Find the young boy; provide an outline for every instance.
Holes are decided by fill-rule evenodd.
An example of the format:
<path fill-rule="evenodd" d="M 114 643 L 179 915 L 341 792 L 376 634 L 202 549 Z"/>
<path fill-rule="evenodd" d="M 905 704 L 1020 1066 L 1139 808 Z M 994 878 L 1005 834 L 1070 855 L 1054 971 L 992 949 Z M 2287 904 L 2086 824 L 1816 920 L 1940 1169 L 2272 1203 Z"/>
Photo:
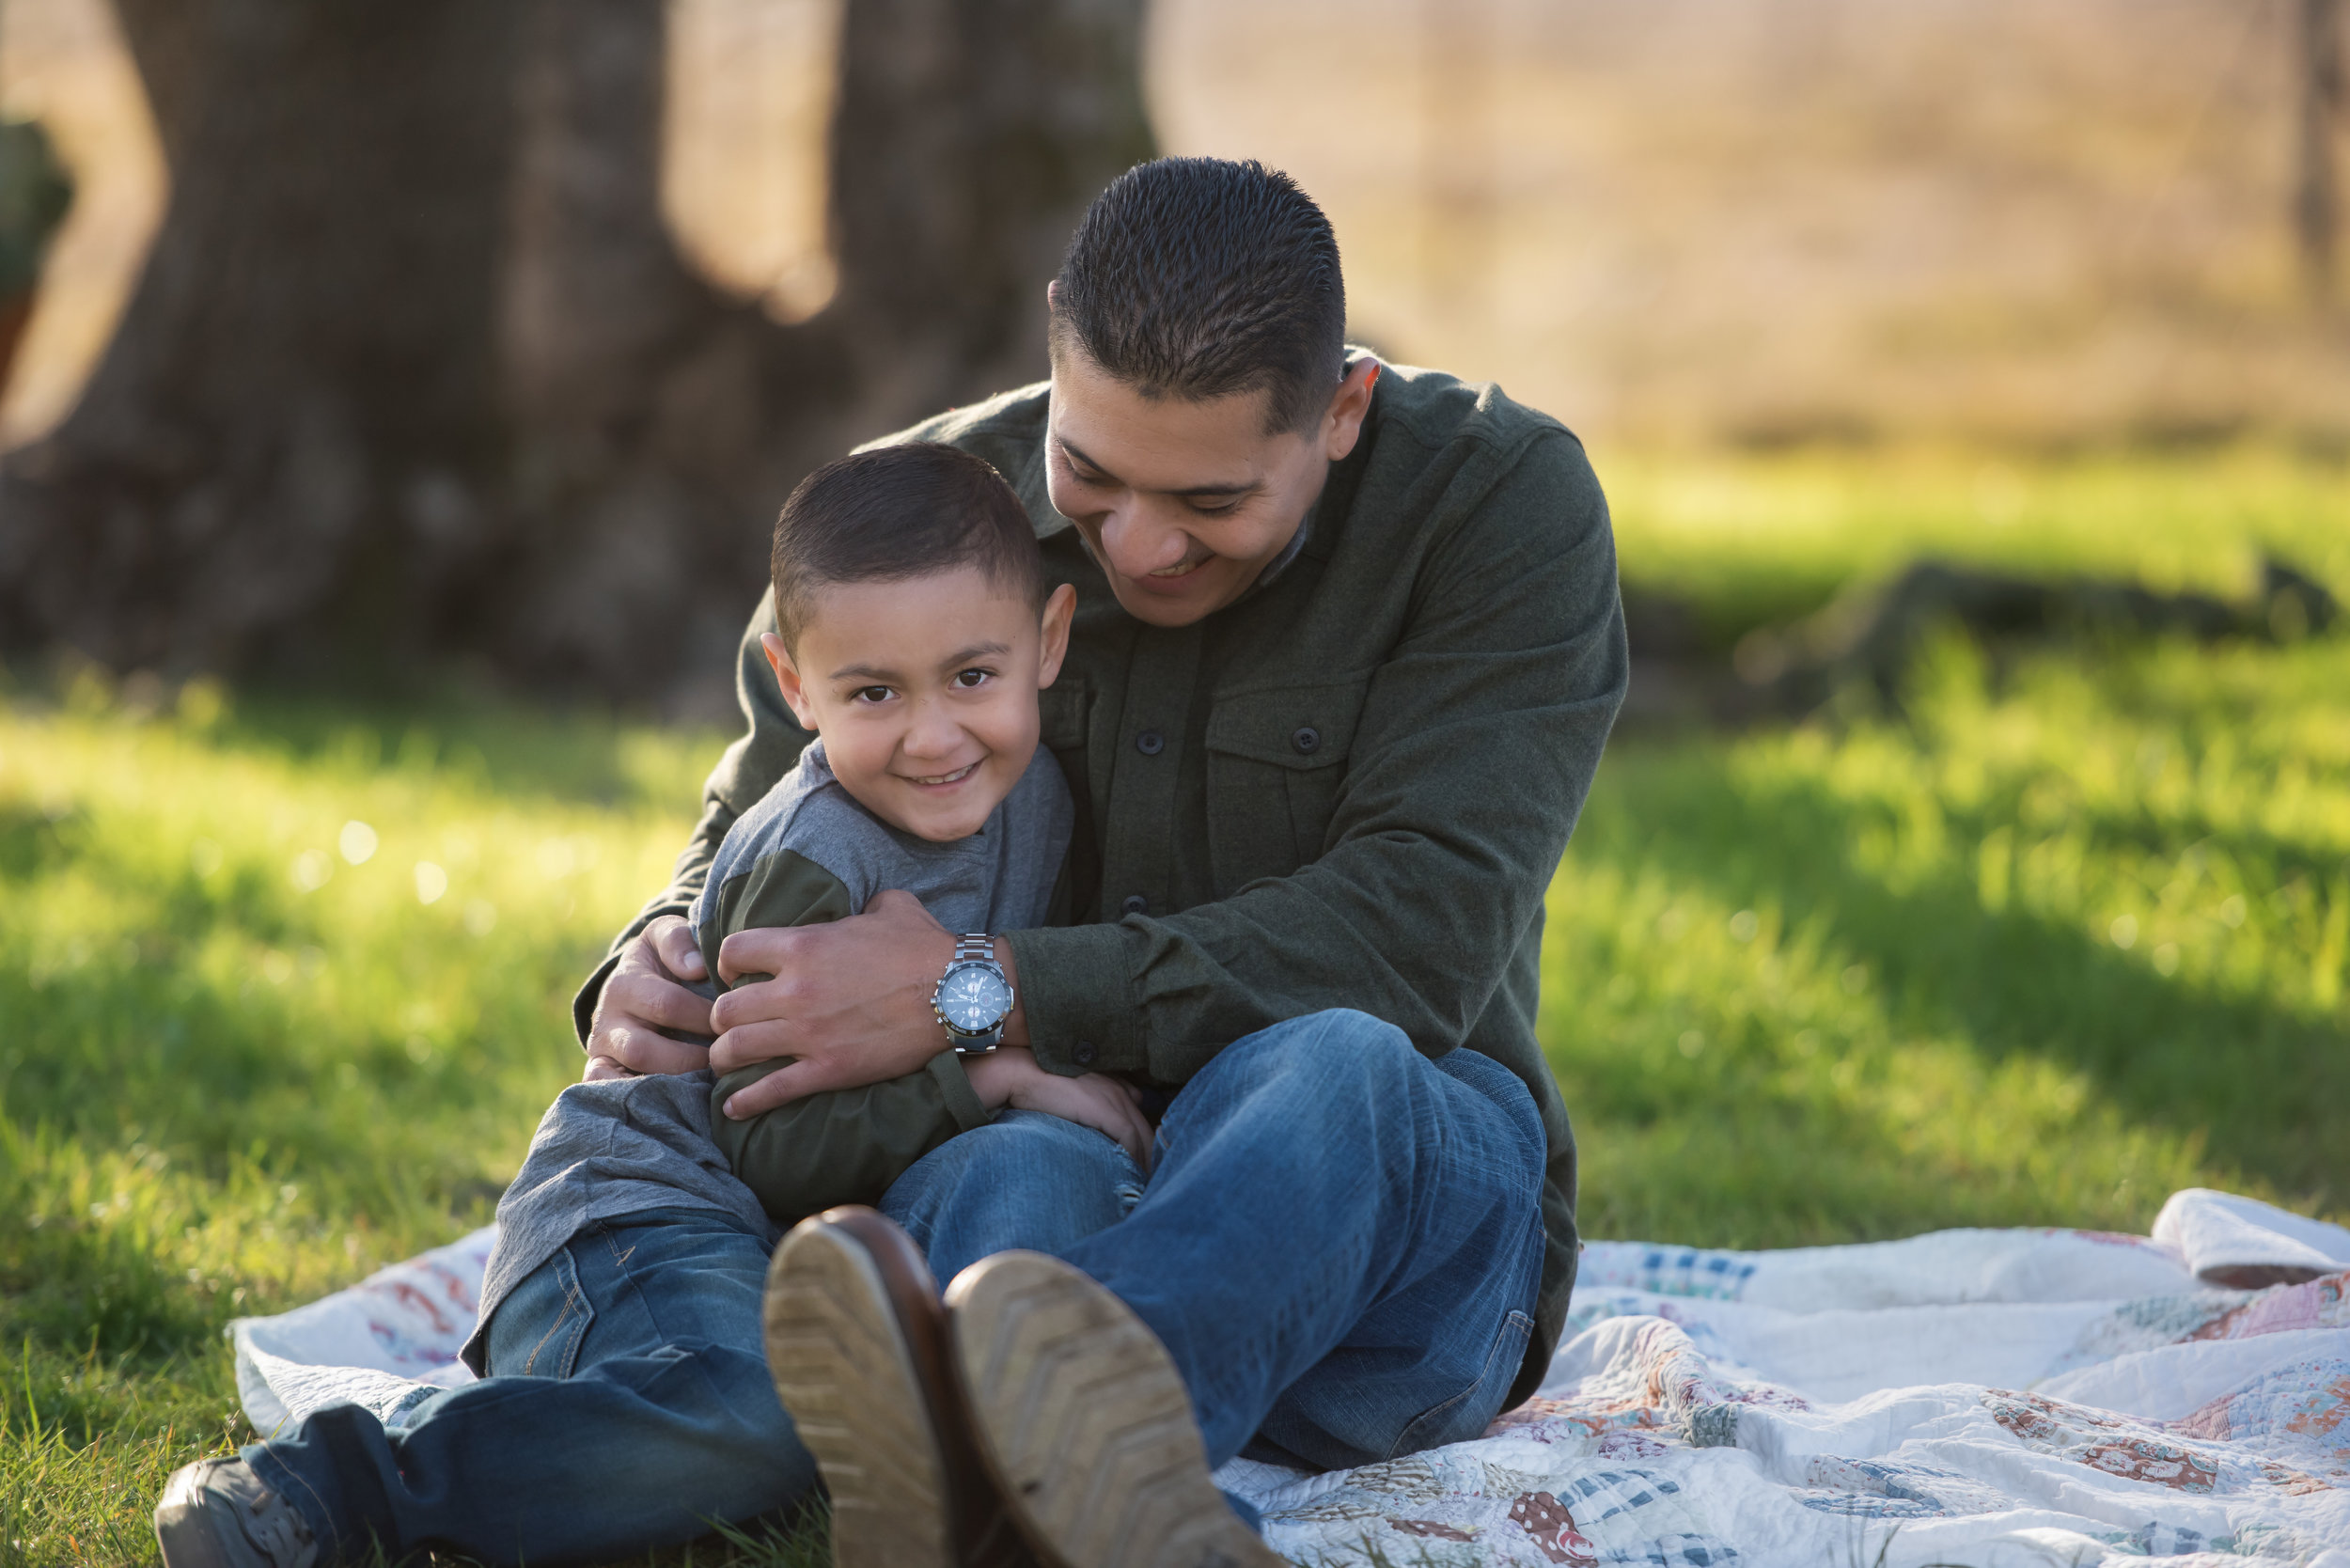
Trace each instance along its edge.
<path fill-rule="evenodd" d="M 726 836 L 692 914 L 710 973 L 736 985 L 766 977 L 725 973 L 721 944 L 736 930 L 811 923 L 854 915 L 887 888 L 912 893 L 952 933 L 1026 929 L 1046 923 L 1071 829 L 1072 806 L 1058 762 L 1038 747 L 1038 692 L 1057 678 L 1066 648 L 1075 594 L 1065 585 L 1047 592 L 1039 549 L 1022 503 L 986 463 L 948 446 L 907 443 L 854 455 L 817 471 L 793 491 L 776 525 L 772 566 L 779 632 L 763 645 L 786 703 L 818 740 Z M 481 1322 L 465 1357 L 481 1371 L 490 1317 L 503 1296 L 589 1223 L 671 1206 L 724 1209 L 753 1229 L 787 1225 L 837 1203 L 871 1202 L 919 1155 L 1009 1107 L 1053 1114 L 1095 1128 L 1144 1164 L 1151 1132 L 1122 1081 L 1046 1074 L 1028 1051 L 957 1034 L 958 991 L 1003 984 L 990 958 L 977 955 L 940 987 L 941 1052 L 921 1074 L 859 1090 L 817 1093 L 740 1122 L 723 1114 L 730 1095 L 790 1060 L 762 1063 L 713 1083 L 709 1072 L 573 1084 L 548 1111 L 499 1210 L 500 1237 L 484 1279 Z"/>

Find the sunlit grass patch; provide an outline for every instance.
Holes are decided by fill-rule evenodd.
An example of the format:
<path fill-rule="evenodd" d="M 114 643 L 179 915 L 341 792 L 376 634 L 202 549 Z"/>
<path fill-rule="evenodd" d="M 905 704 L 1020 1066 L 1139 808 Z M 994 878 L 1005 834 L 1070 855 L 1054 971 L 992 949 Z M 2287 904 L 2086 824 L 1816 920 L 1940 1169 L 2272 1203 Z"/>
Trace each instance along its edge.
<path fill-rule="evenodd" d="M 2141 1231 L 2170 1189 L 2214 1184 L 2337 1212 L 2350 1200 L 2350 1155 L 2338 1137 L 2350 1103 L 2350 643 L 2339 639 L 2288 651 L 2152 649 L 2095 661 L 2032 660 L 1996 683 L 1966 644 L 1947 644 L 1920 678 L 1904 718 L 1830 722 L 1738 739 L 1618 745 L 1553 890 L 1545 970 L 1545 1029 L 1585 1147 L 1584 1217 L 1592 1234 L 1763 1245 L 1888 1235 L 1941 1224 L 2086 1224 Z"/>
<path fill-rule="evenodd" d="M 568 996 L 619 923 L 666 877 L 715 740 L 453 704 L 431 715 L 343 719 L 321 703 L 232 704 L 198 685 L 162 710 L 86 677 L 58 706 L 28 701 L 0 710 L 0 1562 L 135 1561 L 152 1553 L 145 1518 L 169 1469 L 244 1437 L 221 1329 L 231 1315 L 284 1309 L 484 1221 L 546 1101 L 579 1070 Z"/>
<path fill-rule="evenodd" d="M 2342 458 L 2253 444 L 2221 452 L 2093 452 L 2031 461 L 1927 447 L 1872 454 L 1864 461 L 1833 450 L 1698 457 L 1598 451 L 1593 459 L 1609 495 L 1626 588 L 1673 595 L 1692 603 L 1710 635 L 1725 649 L 1746 630 L 1807 615 L 1848 586 L 1887 578 L 1921 557 L 2043 578 L 2087 574 L 2236 600 L 2250 595 L 2261 557 L 2271 555 L 2312 575 L 2350 603 L 2350 468 Z"/>

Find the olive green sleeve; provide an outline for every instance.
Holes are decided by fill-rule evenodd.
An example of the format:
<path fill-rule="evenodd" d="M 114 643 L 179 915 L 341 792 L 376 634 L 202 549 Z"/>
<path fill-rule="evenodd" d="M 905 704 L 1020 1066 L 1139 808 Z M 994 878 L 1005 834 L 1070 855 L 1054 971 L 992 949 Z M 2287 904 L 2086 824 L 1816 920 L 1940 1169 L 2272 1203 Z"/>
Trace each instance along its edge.
<path fill-rule="evenodd" d="M 759 1063 L 720 1077 L 713 1090 L 713 1137 L 719 1150 L 773 1218 L 785 1226 L 838 1203 L 876 1201 L 895 1178 L 949 1137 L 991 1120 L 953 1051 L 945 1049 L 921 1072 L 863 1088 L 815 1094 L 743 1121 L 728 1119 L 723 1108 L 730 1095 L 790 1062 L 790 1057 Z M 700 933 L 705 959 L 715 976 L 723 936 L 741 930 L 819 923 L 846 917 L 854 907 L 849 890 L 832 872 L 794 852 L 779 849 L 720 886 L 713 917 Z M 751 983 L 768 977 L 744 975 L 733 983 Z"/>
<path fill-rule="evenodd" d="M 786 1226 L 839 1203 L 876 1203 L 897 1177 L 954 1135 L 992 1120 L 971 1086 L 955 1051 L 942 1051 L 922 1072 L 859 1089 L 818 1093 L 741 1121 L 728 1120 L 722 1109 L 727 1097 L 782 1065 L 781 1061 L 758 1064 L 720 1077 L 713 1092 L 713 1136 L 733 1168 L 777 1223 Z"/>

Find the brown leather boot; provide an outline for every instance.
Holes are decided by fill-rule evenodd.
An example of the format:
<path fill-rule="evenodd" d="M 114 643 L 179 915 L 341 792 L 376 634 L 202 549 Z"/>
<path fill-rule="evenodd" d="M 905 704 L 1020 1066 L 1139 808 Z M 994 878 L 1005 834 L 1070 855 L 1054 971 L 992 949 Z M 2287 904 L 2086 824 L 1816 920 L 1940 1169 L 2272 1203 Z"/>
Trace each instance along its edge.
<path fill-rule="evenodd" d="M 1287 1568 L 1287 1562 L 1235 1514 L 1213 1478 L 1187 1391 L 1169 1355 L 1152 1330 L 1111 1292 L 1066 1262 L 1037 1252 L 1007 1250 L 976 1262 L 957 1276 L 946 1296 L 955 1363 L 982 1454 L 1025 1538 L 1050 1568 Z"/>
<path fill-rule="evenodd" d="M 765 1349 L 772 1376 L 798 1434 L 819 1463 L 831 1502 L 833 1554 L 838 1568 L 1036 1568 L 974 1448 L 969 1419 L 948 1361 L 946 1319 L 934 1282 L 919 1251 L 897 1225 L 870 1208 L 843 1205 L 802 1222 L 777 1246 L 762 1300 Z"/>

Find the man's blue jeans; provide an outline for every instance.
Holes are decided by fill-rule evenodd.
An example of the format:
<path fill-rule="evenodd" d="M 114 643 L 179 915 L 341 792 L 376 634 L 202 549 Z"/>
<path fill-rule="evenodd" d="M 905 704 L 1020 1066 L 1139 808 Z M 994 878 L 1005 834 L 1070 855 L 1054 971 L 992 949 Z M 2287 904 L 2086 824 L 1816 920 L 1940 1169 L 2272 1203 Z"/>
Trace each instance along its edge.
<path fill-rule="evenodd" d="M 1430 1062 L 1394 1027 L 1355 1012 L 1329 1011 L 1262 1031 L 1228 1047 L 1177 1096 L 1165 1119 L 1149 1181 L 1113 1142 L 1078 1125 L 1018 1110 L 948 1142 L 899 1180 L 882 1204 L 922 1245 L 942 1285 L 978 1258 L 1016 1247 L 1057 1252 L 1114 1290 L 1160 1335 L 1187 1383 L 1214 1465 L 1243 1451 L 1338 1468 L 1476 1435 L 1498 1410 L 1525 1353 L 1543 1249 L 1538 1203 L 1545 1145 L 1529 1093 L 1505 1068 L 1466 1051 Z M 815 1472 L 765 1374 L 758 1315 L 765 1247 L 707 1211 L 674 1209 L 586 1231 L 501 1304 L 491 1326 L 488 1379 L 427 1399 L 390 1431 L 356 1405 L 329 1409 L 244 1455 L 342 1553 L 442 1546 L 490 1560 L 543 1563 L 621 1557 L 791 1505 L 808 1492 Z"/>
<path fill-rule="evenodd" d="M 943 1145 L 894 1184 L 881 1207 L 920 1244 L 942 1285 L 971 1262 L 1014 1247 L 1052 1252 L 1077 1265 L 1132 1307 L 1166 1344 L 1191 1395 L 1213 1466 L 1242 1453 L 1323 1468 L 1347 1467 L 1478 1435 L 1498 1412 L 1526 1353 L 1543 1249 L 1539 1206 L 1546 1143 L 1529 1090 L 1503 1066 L 1467 1050 L 1430 1061 L 1397 1028 L 1355 1011 L 1328 1011 L 1259 1032 L 1226 1048 L 1177 1095 L 1161 1124 L 1148 1184 L 1120 1147 L 1089 1129 L 1047 1116 L 1014 1111 Z"/>

